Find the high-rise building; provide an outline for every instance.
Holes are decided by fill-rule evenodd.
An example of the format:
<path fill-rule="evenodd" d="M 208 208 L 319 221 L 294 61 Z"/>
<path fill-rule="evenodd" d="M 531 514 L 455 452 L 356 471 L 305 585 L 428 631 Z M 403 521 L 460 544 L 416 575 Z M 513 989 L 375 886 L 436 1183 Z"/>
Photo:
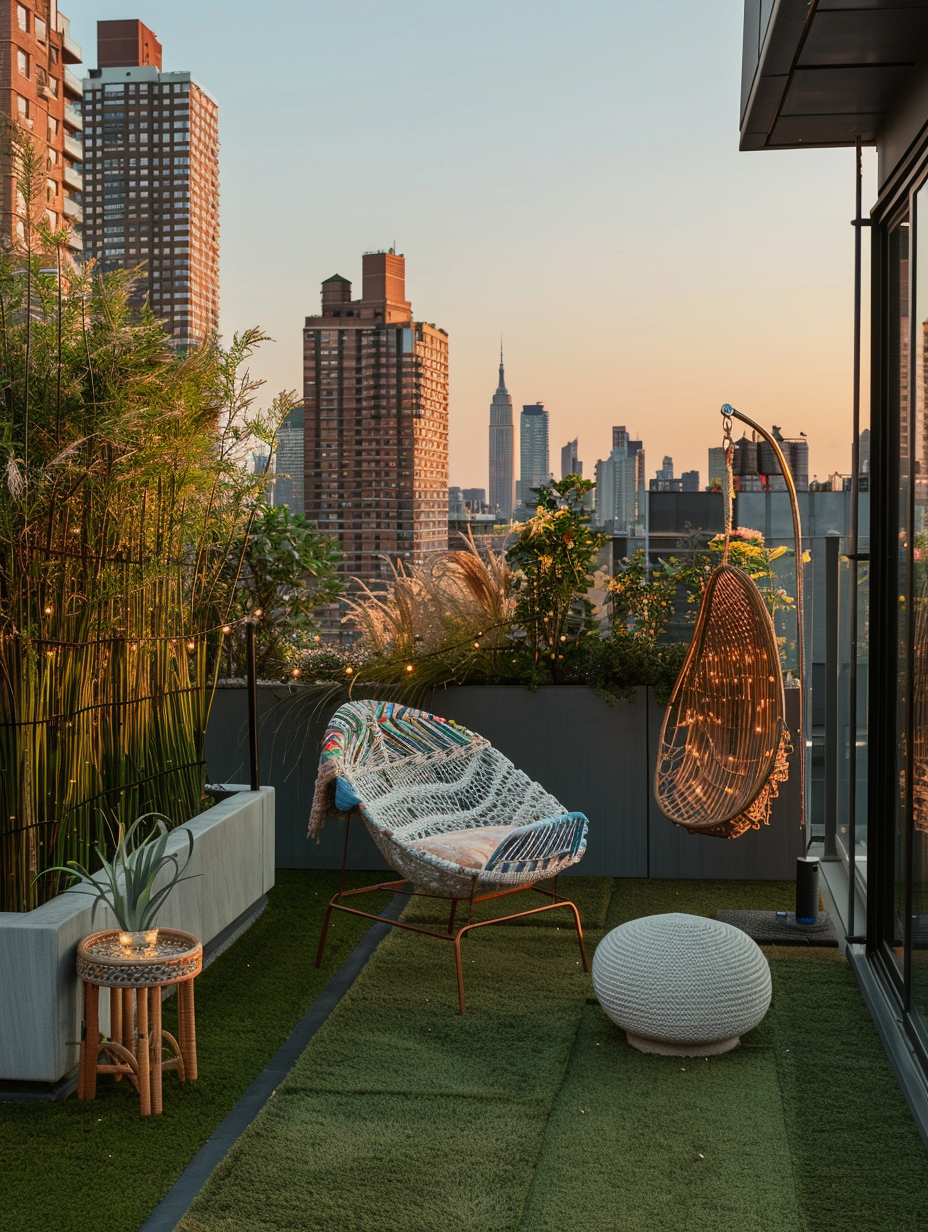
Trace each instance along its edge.
<path fill-rule="evenodd" d="M 301 404 L 289 414 L 278 431 L 275 464 L 276 477 L 273 486 L 273 503 L 277 506 L 287 506 L 291 513 L 303 514 L 304 506 L 304 410 Z"/>
<path fill-rule="evenodd" d="M 42 180 L 33 186 L 35 194 L 29 213 L 34 218 L 39 211 L 54 229 L 71 224 L 70 249 L 75 255 L 81 251 L 81 206 L 82 178 L 81 111 L 82 83 L 67 65 L 82 62 L 81 48 L 71 39 L 69 22 L 50 0 L 0 0 L 0 107 L 30 140 L 39 158 Z M 27 202 L 4 164 L 0 192 L 0 234 L 14 241 L 25 238 Z"/>
<path fill-rule="evenodd" d="M 633 532 L 636 525 L 642 520 L 645 497 L 639 483 L 638 455 L 629 455 L 627 444 L 613 447 L 608 459 L 598 461 L 596 465 L 595 518 L 596 524 L 605 528 L 612 534 L 624 534 Z"/>
<path fill-rule="evenodd" d="M 518 501 L 522 507 L 528 507 L 533 499 L 533 490 L 549 483 L 551 477 L 549 457 L 548 415 L 542 403 L 523 405 L 520 417 L 520 478 L 518 486 Z"/>
<path fill-rule="evenodd" d="M 162 48 L 155 35 L 138 20 L 98 21 L 98 65 L 84 81 L 84 248 L 103 270 L 143 267 L 137 290 L 139 300 L 148 299 L 155 314 L 164 319 L 175 346 L 182 350 L 204 343 L 218 327 L 219 232 L 218 107 L 216 100 L 189 72 L 162 72 Z"/>
<path fill-rule="evenodd" d="M 458 486 L 449 486 L 448 491 L 448 516 L 449 522 L 462 520 L 466 518 L 467 512 L 461 488 Z"/>
<path fill-rule="evenodd" d="M 672 457 L 666 456 L 663 459 L 662 467 L 657 470 L 655 476 L 650 482 L 649 487 L 651 491 L 670 491 L 675 490 L 674 485 L 674 480 L 673 461 Z M 680 490 L 678 485 L 676 490 Z"/>
<path fill-rule="evenodd" d="M 700 475 L 698 470 L 683 471 L 681 476 L 682 492 L 698 492 L 700 489 Z"/>
<path fill-rule="evenodd" d="M 612 430 L 612 449 L 625 448 L 629 458 L 634 458 L 636 462 L 635 484 L 639 497 L 639 507 L 643 508 L 647 484 L 645 472 L 645 453 L 642 439 L 632 439 L 625 426 L 614 426 Z"/>
<path fill-rule="evenodd" d="M 708 482 L 710 486 L 717 482 L 721 484 L 726 475 L 725 451 L 722 446 L 708 448 Z"/>
<path fill-rule="evenodd" d="M 390 563 L 421 559 L 426 553 L 448 547 L 448 336 L 445 330 L 413 319 L 411 305 L 405 298 L 405 258 L 392 252 L 364 253 L 362 297 L 352 301 L 350 281 L 336 274 L 322 284 L 322 315 L 306 317 L 304 332 L 304 442 L 305 464 L 304 508 L 306 516 L 340 541 L 345 574 L 369 582 L 390 577 Z"/>
<path fill-rule="evenodd" d="M 511 522 L 513 509 L 513 465 L 514 461 L 512 401 L 505 384 L 503 352 L 501 343 L 498 386 L 490 405 L 489 448 L 489 502 L 492 510 L 498 510 L 503 522 Z"/>
<path fill-rule="evenodd" d="M 582 476 L 582 463 L 578 457 L 578 438 L 566 444 L 561 450 L 561 478 L 565 479 L 568 475 L 575 475 Z"/>

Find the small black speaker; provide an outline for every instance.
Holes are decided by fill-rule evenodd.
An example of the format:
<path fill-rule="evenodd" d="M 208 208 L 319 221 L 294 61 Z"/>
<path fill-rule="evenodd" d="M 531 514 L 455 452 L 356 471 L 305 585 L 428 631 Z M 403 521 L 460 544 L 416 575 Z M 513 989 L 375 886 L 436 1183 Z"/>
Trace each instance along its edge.
<path fill-rule="evenodd" d="M 819 858 L 806 856 L 797 858 L 795 922 L 804 926 L 818 923 L 819 881 Z"/>

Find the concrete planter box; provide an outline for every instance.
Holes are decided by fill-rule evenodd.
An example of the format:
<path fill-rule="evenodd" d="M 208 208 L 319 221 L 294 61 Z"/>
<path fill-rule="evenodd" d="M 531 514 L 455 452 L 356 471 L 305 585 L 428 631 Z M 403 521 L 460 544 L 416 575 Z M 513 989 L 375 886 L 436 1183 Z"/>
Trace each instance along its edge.
<path fill-rule="evenodd" d="M 591 821 L 587 854 L 576 870 L 579 875 L 653 878 L 794 879 L 796 857 L 806 850 L 799 822 L 798 768 L 793 760 L 790 779 L 775 804 L 770 826 L 731 841 L 693 835 L 669 823 L 654 803 L 652 785 L 663 708 L 655 703 L 652 690 L 638 688 L 635 701 L 608 706 L 587 687 L 547 686 L 533 693 L 522 687 L 464 686 L 434 691 L 427 707 L 484 735 L 530 776 L 540 782 L 572 810 L 583 811 Z M 319 845 L 306 837 L 321 737 L 332 708 L 313 712 L 300 685 L 263 687 L 259 692 L 260 778 L 277 789 L 277 853 L 279 867 L 339 868 L 345 837 L 340 823 L 325 826 Z M 207 736 L 207 758 L 211 779 L 247 776 L 247 715 L 244 689 L 218 690 Z M 357 869 L 383 869 L 387 867 L 362 824 L 352 824 L 348 866 Z M 795 731 L 797 690 L 787 691 L 787 718 Z"/>
<path fill-rule="evenodd" d="M 67 892 L 29 913 L 0 912 L 0 1083 L 59 1083 L 77 1064 L 80 1033 L 80 994 L 75 972 L 76 947 L 80 939 L 93 930 L 115 926 L 115 920 L 101 904 L 91 925 L 92 903 L 88 895 Z M 216 805 L 172 834 L 167 852 L 186 850 L 186 841 L 180 831 L 187 829 L 195 835 L 194 852 L 187 872 L 205 874 L 177 885 L 155 923 L 183 929 L 196 934 L 212 956 L 238 935 L 256 915 L 274 879 L 274 790 L 265 786 L 255 793 L 246 790 Z M 101 999 L 101 1011 L 108 1013 L 107 998 Z"/>

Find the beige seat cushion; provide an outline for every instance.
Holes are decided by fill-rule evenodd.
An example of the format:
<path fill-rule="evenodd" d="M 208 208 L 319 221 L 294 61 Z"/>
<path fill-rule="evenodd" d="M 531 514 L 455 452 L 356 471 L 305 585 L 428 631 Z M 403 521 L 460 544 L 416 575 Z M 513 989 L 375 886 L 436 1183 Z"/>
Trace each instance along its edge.
<path fill-rule="evenodd" d="M 451 832 L 409 842 L 407 847 L 421 850 L 448 862 L 479 871 L 483 869 L 496 848 L 505 837 L 519 827 L 513 826 L 488 826 Z"/>

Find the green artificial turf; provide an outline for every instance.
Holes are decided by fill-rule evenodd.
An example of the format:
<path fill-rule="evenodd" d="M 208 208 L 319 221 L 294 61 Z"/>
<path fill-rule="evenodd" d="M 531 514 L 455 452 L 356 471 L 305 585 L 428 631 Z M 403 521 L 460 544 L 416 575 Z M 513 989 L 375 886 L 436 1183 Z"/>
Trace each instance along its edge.
<path fill-rule="evenodd" d="M 140 1120 L 137 1095 L 128 1083 L 99 1077 L 95 1102 L 0 1104 L 0 1156 L 3 1162 L 0 1190 L 0 1229 L 10 1232 L 135 1232 L 298 1022 L 365 931 L 368 921 L 338 914 L 327 943 L 323 967 L 317 972 L 313 965 L 325 905 L 338 886 L 338 873 L 279 871 L 266 909 L 249 930 L 198 978 L 195 989 L 199 1080 L 181 1085 L 174 1074 L 164 1075 L 164 1114 Z M 165 1029 L 173 1030 L 174 998 L 164 1006 Z M 371 874 L 348 874 L 352 884 L 366 884 Z"/>
<path fill-rule="evenodd" d="M 649 1056 L 633 1051 L 596 1005 L 565 920 L 552 913 L 532 921 L 479 930 L 464 943 L 468 1013 L 458 1017 L 451 946 L 397 930 L 387 939 L 266 1107 L 215 1173 L 181 1225 L 183 1232 L 299 1232 L 360 1229 L 382 1232 L 516 1232 L 633 1230 L 647 1232 L 903 1232 L 928 1226 L 928 1160 L 847 964 L 835 950 L 769 950 L 775 998 L 766 1020 L 732 1053 L 707 1060 Z M 611 881 L 580 878 L 561 884 L 578 898 L 591 951 L 606 930 L 628 918 L 672 910 L 711 915 L 720 908 L 788 906 L 793 887 L 774 883 Z M 417 902 L 413 909 L 420 920 L 429 908 Z"/>

